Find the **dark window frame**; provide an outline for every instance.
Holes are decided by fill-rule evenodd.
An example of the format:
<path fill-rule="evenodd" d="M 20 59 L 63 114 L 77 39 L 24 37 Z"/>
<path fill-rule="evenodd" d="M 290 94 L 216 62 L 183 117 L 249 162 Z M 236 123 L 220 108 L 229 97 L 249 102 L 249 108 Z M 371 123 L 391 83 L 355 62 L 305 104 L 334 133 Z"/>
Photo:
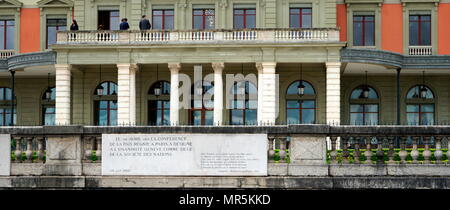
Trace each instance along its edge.
<path fill-rule="evenodd" d="M 95 89 L 94 96 L 94 124 L 98 126 L 104 126 L 115 125 L 115 124 L 111 122 L 111 111 L 115 110 L 117 114 L 118 107 L 116 108 L 111 108 L 111 103 L 113 103 L 117 104 L 117 94 L 112 94 L 116 92 L 111 92 L 111 87 L 112 83 L 116 87 L 114 90 L 118 87 L 116 83 L 111 81 L 104 81 L 99 84 Z M 107 119 L 106 124 L 100 124 L 100 111 L 102 110 L 106 110 L 107 115 Z M 104 95 L 97 95 L 97 87 L 106 83 L 106 87 L 103 91 Z M 107 102 L 107 107 L 105 108 L 100 108 L 100 104 L 103 100 Z"/>
<path fill-rule="evenodd" d="M 418 26 L 417 33 L 418 31 L 418 44 L 414 46 L 428 46 L 432 44 L 432 38 L 431 34 L 432 28 L 431 15 L 427 14 L 427 15 L 422 14 L 424 15 L 410 15 L 409 18 L 409 23 L 414 22 L 412 23 L 417 22 Z M 425 45 L 423 40 L 422 39 L 422 28 L 423 30 L 422 24 L 426 22 L 429 22 L 430 24 L 429 36 L 430 38 L 429 42 L 430 44 Z M 416 20 L 411 20 L 411 16 L 412 18 L 413 16 L 417 16 L 419 18 Z M 429 20 L 424 20 L 421 18 L 426 17 L 424 16 L 429 17 Z M 411 46 L 411 35 L 409 36 L 410 37 L 409 43 Z M 410 25 L 409 32 L 411 34 L 411 27 Z"/>
<path fill-rule="evenodd" d="M 314 110 L 314 123 L 317 122 L 317 110 L 316 91 L 313 85 L 309 82 L 305 80 L 296 80 L 294 81 L 288 85 L 286 91 L 286 105 L 285 103 L 286 109 L 286 123 L 289 124 L 287 116 L 288 110 L 299 110 L 299 116 L 298 120 L 300 124 L 305 124 L 305 120 L 303 119 L 303 115 L 302 110 Z M 295 88 L 296 87 L 300 84 L 301 81 L 304 86 L 305 84 L 305 93 L 307 87 L 310 86 L 313 94 L 306 94 L 302 96 L 301 96 L 297 94 L 291 94 L 287 92 L 293 87 L 293 84 Z M 303 103 L 300 103 L 300 106 L 295 108 L 288 108 L 288 102 L 291 101 L 313 101 L 314 103 L 314 108 L 303 108 Z"/>
<path fill-rule="evenodd" d="M 14 34 L 12 38 L 13 40 L 13 47 L 10 49 L 7 48 L 8 39 L 12 39 L 7 35 L 8 33 L 8 28 L 12 26 L 15 32 L 15 25 L 15 20 L 11 19 L 1 19 L 0 22 L 3 22 L 3 26 L 2 26 L 4 31 L 3 34 L 4 38 L 3 42 L 3 48 L 1 49 L 0 50 L 10 50 L 14 49 L 15 41 L 15 36 Z M 8 25 L 8 22 L 13 22 L 14 24 L 14 25 Z"/>
<path fill-rule="evenodd" d="M 1 95 L 4 97 L 0 99 L 0 114 L 2 119 L 0 122 L 0 126 L 8 126 L 10 125 L 7 125 L 7 121 L 11 118 L 6 116 L 9 114 L 11 114 L 11 109 L 12 97 L 17 98 L 14 96 L 12 96 L 12 89 L 7 87 L 0 87 Z M 14 111 L 13 115 L 14 115 L 12 124 L 15 125 L 16 125 L 17 121 L 17 100 L 14 100 Z M 5 98 L 7 90 L 11 91 L 11 98 Z"/>
<path fill-rule="evenodd" d="M 164 80 L 160 80 L 153 83 L 148 92 L 148 107 L 147 120 L 147 124 L 150 125 L 170 125 L 168 124 L 157 124 L 158 119 L 153 123 L 150 118 L 152 112 L 160 112 L 162 117 L 161 122 L 164 122 L 165 118 L 164 112 L 167 110 L 171 111 L 170 110 L 170 82 Z M 161 90 L 161 95 L 159 96 L 155 96 L 154 93 L 154 89 L 158 86 L 160 86 Z M 151 102 L 155 102 L 157 106 L 159 102 L 160 104 L 161 102 L 162 108 L 158 108 L 158 106 L 154 107 L 151 106 Z M 169 102 L 169 107 L 164 106 L 165 102 Z M 168 121 L 170 124 L 170 115 Z"/>
<path fill-rule="evenodd" d="M 369 125 L 367 124 L 366 123 L 366 115 L 369 114 L 377 114 L 377 123 L 373 125 L 378 125 L 380 122 L 380 96 L 377 90 L 371 86 L 367 85 L 359 85 L 359 86 L 355 88 L 350 92 L 349 107 L 349 124 L 351 124 L 351 118 L 352 114 L 362 114 L 363 118 L 362 120 L 363 124 L 361 125 Z M 370 97 L 371 94 L 369 92 L 369 98 L 362 99 L 360 98 L 351 98 L 354 92 L 360 90 L 362 91 L 363 88 L 369 88 L 369 91 L 373 91 L 375 93 L 375 97 Z M 351 107 L 352 105 L 356 105 L 363 106 L 363 111 L 361 112 L 355 111 L 351 111 Z M 377 111 L 375 112 L 370 112 L 366 111 L 368 105 L 376 105 L 377 107 Z"/>
<path fill-rule="evenodd" d="M 356 46 L 375 46 L 375 40 L 376 36 L 375 31 L 375 15 L 353 15 L 353 35 L 360 35 L 361 37 L 361 45 L 357 45 L 355 42 L 355 41 L 357 39 L 353 38 L 353 45 Z M 366 42 L 366 27 L 368 24 L 366 23 L 373 23 L 372 38 L 373 36 L 373 45 L 368 45 Z M 362 24 L 360 34 L 355 32 L 355 24 L 360 22 Z M 355 17 L 361 17 L 362 19 L 361 21 L 357 20 L 355 20 Z M 374 20 L 367 20 L 368 17 L 370 17 Z"/>
<path fill-rule="evenodd" d="M 156 25 L 154 21 L 155 17 L 155 16 L 162 17 L 161 20 L 162 21 L 161 26 L 161 30 L 166 30 L 165 25 L 166 17 L 170 16 L 174 17 L 172 19 L 173 23 L 172 24 L 173 28 L 171 29 L 175 28 L 175 13 L 174 9 L 153 9 L 152 12 L 152 19 L 153 27 L 157 26 Z M 162 11 L 162 15 L 155 15 L 154 12 L 157 11 Z M 172 11 L 172 15 L 166 14 L 166 11 Z"/>
<path fill-rule="evenodd" d="M 200 125 L 206 125 L 206 113 L 208 112 L 212 112 L 214 111 L 214 107 L 210 108 L 205 107 L 204 99 L 204 95 L 209 93 L 208 92 L 214 87 L 214 83 L 213 82 L 209 83 L 208 81 L 203 80 L 201 81 L 202 85 L 202 90 L 201 101 L 202 107 L 196 107 L 195 108 L 194 103 L 200 99 L 195 99 L 194 95 L 195 89 L 200 81 L 196 83 L 193 84 L 191 88 L 191 106 L 189 110 L 189 123 L 194 126 L 194 115 L 193 117 L 194 112 L 199 111 L 200 111 L 201 114 Z M 213 118 L 213 125 L 214 123 L 214 116 Z M 212 101 L 213 103 L 213 99 L 212 97 Z"/>
<path fill-rule="evenodd" d="M 202 18 L 202 27 L 198 29 L 200 29 L 205 30 L 206 28 L 206 21 L 207 17 L 211 17 L 215 18 L 215 13 L 215 9 L 194 9 L 193 10 L 192 16 L 193 14 L 192 21 L 192 28 L 195 29 L 195 17 L 197 16 L 201 16 Z M 212 15 L 205 14 L 207 10 L 211 10 L 214 11 L 214 14 Z M 201 10 L 202 12 L 202 14 L 201 15 L 197 15 L 196 16 L 195 11 Z M 215 26 L 215 21 L 214 23 L 214 28 Z"/>
<path fill-rule="evenodd" d="M 235 27 L 237 26 L 236 25 L 235 20 L 234 22 L 236 16 L 243 16 L 243 25 L 242 29 L 249 29 L 256 28 L 256 21 L 257 23 L 256 16 L 256 8 L 234 8 L 233 11 L 233 28 L 235 29 L 239 29 Z M 254 16 L 255 18 L 255 26 L 253 27 L 247 27 L 247 17 L 250 16 Z M 238 10 L 243 10 L 243 14 L 236 14 L 237 9 Z M 253 9 L 254 13 L 255 14 L 248 14 L 247 15 L 248 11 L 252 11 Z"/>
<path fill-rule="evenodd" d="M 312 8 L 310 7 L 290 7 L 289 10 L 289 27 L 292 28 L 297 28 L 292 26 L 291 17 L 294 15 L 298 15 L 299 17 L 299 26 L 298 28 L 312 28 L 312 22 L 313 22 L 312 18 L 313 18 L 312 14 Z M 309 24 L 310 24 L 310 27 L 303 27 L 303 15 L 309 15 L 311 20 Z M 299 11 L 299 13 L 294 13 L 291 11 L 298 9 Z M 302 11 L 306 9 L 307 9 L 311 10 L 311 12 L 304 12 Z"/>
<path fill-rule="evenodd" d="M 56 88 L 54 87 L 50 87 L 45 90 L 41 98 L 41 102 L 42 106 L 41 108 L 42 114 L 41 113 L 42 119 L 41 124 L 44 125 L 55 125 L 55 122 L 48 124 L 46 122 L 46 117 L 47 115 L 51 115 L 55 116 L 56 112 L 55 105 L 55 100 L 56 98 L 54 97 L 56 92 Z M 50 90 L 52 92 L 50 100 L 46 99 L 46 92 Z M 54 108 L 55 111 L 52 113 L 47 113 L 46 110 L 48 108 Z M 55 118 L 56 117 L 52 118 L 55 119 Z"/>
<path fill-rule="evenodd" d="M 257 94 L 257 92 L 255 93 L 250 93 L 250 84 L 258 91 L 256 88 L 256 85 L 248 81 L 239 81 L 241 82 L 245 82 L 245 95 L 243 100 L 236 97 L 240 94 L 237 94 L 238 90 L 238 82 L 235 82 L 235 83 L 232 87 L 233 100 L 232 101 L 232 109 L 230 109 L 229 114 L 229 119 L 230 125 L 250 125 L 248 124 L 247 123 L 247 111 L 256 111 L 257 113 L 258 107 L 254 108 L 250 108 L 250 101 L 256 101 L 257 103 L 257 99 L 252 99 L 250 97 L 251 94 Z M 233 123 L 233 111 L 241 111 L 242 113 L 242 119 L 241 123 L 237 124 Z M 238 108 L 236 104 L 239 101 L 244 101 L 243 108 Z M 257 118 L 256 118 L 255 121 L 257 125 Z M 252 125 L 256 125 L 254 124 L 249 124 Z"/>
<path fill-rule="evenodd" d="M 57 36 L 57 32 L 61 29 L 59 28 L 62 27 L 64 31 L 65 30 L 67 29 L 67 19 L 65 18 L 48 18 L 46 21 L 46 49 L 48 49 L 49 45 L 49 28 L 52 27 L 57 27 L 55 28 L 56 32 L 55 37 Z M 56 25 L 51 24 L 50 26 L 49 21 L 50 20 L 56 20 Z M 64 22 L 66 23 L 63 26 L 62 22 L 61 25 L 57 25 L 61 22 L 59 21 Z M 62 21 L 63 20 L 65 21 Z"/>

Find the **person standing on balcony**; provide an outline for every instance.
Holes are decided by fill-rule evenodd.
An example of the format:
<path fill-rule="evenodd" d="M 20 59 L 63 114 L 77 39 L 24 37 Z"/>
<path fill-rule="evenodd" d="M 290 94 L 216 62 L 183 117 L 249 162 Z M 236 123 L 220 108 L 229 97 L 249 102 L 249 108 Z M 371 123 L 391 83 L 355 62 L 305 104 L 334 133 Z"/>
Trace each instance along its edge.
<path fill-rule="evenodd" d="M 72 25 L 71 23 L 70 29 L 71 31 L 75 31 L 79 30 L 78 24 L 77 24 L 76 20 L 73 20 Z"/>
<path fill-rule="evenodd" d="M 147 30 L 151 29 L 151 25 L 149 20 L 146 17 L 146 15 L 143 15 L 141 21 L 140 19 L 139 26 L 140 30 Z"/>
<path fill-rule="evenodd" d="M 120 26 L 120 30 L 128 30 L 130 28 L 128 22 L 127 23 L 127 18 L 123 18 L 121 21 Z"/>

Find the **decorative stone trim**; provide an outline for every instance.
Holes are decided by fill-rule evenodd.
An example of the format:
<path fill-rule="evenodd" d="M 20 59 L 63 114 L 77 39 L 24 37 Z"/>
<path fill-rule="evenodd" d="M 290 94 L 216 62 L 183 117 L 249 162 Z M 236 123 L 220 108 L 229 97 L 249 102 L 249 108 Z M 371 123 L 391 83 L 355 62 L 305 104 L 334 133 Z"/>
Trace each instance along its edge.
<path fill-rule="evenodd" d="M 20 54 L 9 57 L 6 59 L 0 59 L 0 72 L 19 69 L 27 67 L 34 66 L 51 65 L 56 64 L 56 52 L 54 51 L 47 51 L 45 52 L 40 52 L 32 53 Z"/>
<path fill-rule="evenodd" d="M 427 69 L 431 68 L 436 69 L 446 69 L 450 68 L 450 55 L 440 55 L 420 56 L 416 56 L 404 55 L 396 53 L 386 51 L 370 49 L 351 49 L 345 48 L 341 50 L 341 62 L 356 63 L 365 63 L 382 65 L 394 68 L 422 69 Z"/>

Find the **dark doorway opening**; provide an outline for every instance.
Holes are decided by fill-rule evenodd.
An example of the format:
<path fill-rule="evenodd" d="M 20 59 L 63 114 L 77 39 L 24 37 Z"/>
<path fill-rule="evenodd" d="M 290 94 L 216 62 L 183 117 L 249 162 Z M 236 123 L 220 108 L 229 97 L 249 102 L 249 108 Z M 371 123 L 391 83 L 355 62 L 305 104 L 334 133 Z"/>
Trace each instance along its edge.
<path fill-rule="evenodd" d="M 109 10 L 105 11 L 98 11 L 98 30 L 117 30 L 119 29 L 120 21 L 120 14 L 118 10 Z"/>

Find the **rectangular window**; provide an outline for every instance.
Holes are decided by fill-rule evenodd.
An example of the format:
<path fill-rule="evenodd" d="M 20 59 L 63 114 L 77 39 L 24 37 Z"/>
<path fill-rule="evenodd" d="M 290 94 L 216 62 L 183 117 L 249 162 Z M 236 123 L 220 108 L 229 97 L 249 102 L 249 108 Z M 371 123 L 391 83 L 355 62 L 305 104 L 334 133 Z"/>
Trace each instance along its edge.
<path fill-rule="evenodd" d="M 51 45 L 56 43 L 57 33 L 58 31 L 62 31 L 66 30 L 67 22 L 67 20 L 65 19 L 47 19 L 47 41 L 46 48 L 47 48 Z"/>
<path fill-rule="evenodd" d="M 255 28 L 256 26 L 256 9 L 252 8 L 246 9 L 237 8 L 239 9 L 234 8 L 233 14 L 234 20 L 233 18 L 234 29 L 251 28 Z"/>
<path fill-rule="evenodd" d="M 14 20 L 0 20 L 0 50 L 13 49 L 14 49 L 14 45 L 15 35 L 14 37 L 15 31 L 15 25 Z"/>
<path fill-rule="evenodd" d="M 406 112 L 407 116 L 407 124 L 410 125 L 433 125 L 434 123 L 434 104 L 407 104 Z"/>
<path fill-rule="evenodd" d="M 353 45 L 356 46 L 374 46 L 375 44 L 375 19 L 374 15 L 357 15 L 353 16 Z"/>
<path fill-rule="evenodd" d="M 289 14 L 290 18 L 290 28 L 311 28 L 312 26 L 312 8 L 290 8 Z"/>
<path fill-rule="evenodd" d="M 213 9 L 193 9 L 193 29 L 214 29 L 215 27 L 215 10 Z"/>
<path fill-rule="evenodd" d="M 378 123 L 378 112 L 379 114 L 378 105 L 376 104 L 351 104 L 350 107 L 350 124 L 353 125 L 377 125 Z"/>
<path fill-rule="evenodd" d="M 174 29 L 174 10 L 172 9 L 154 9 L 152 12 L 152 18 L 153 28 L 156 29 Z"/>
<path fill-rule="evenodd" d="M 412 46 L 419 46 L 423 45 L 426 46 L 430 46 L 431 44 L 431 15 L 410 15 L 409 18 L 409 45 Z"/>

